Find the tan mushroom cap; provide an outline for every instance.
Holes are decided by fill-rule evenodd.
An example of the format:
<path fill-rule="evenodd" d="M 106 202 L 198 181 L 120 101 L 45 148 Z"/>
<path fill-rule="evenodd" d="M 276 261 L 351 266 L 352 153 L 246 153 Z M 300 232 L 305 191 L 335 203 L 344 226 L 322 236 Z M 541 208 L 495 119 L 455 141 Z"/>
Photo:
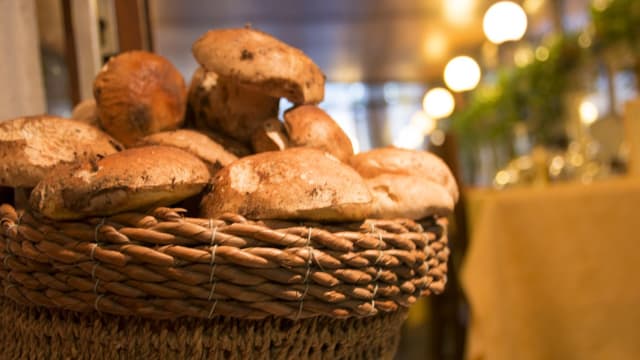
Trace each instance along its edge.
<path fill-rule="evenodd" d="M 381 174 L 372 178 L 366 178 L 365 181 L 371 192 L 374 200 L 372 204 L 373 210 L 371 217 L 378 218 L 407 218 L 417 220 L 433 215 L 446 216 L 453 212 L 454 204 L 453 199 L 444 187 L 433 182 L 425 181 L 423 177 L 418 176 L 391 174 Z"/>
<path fill-rule="evenodd" d="M 103 129 L 127 146 L 134 144 L 137 140 L 152 133 L 180 128 L 184 120 L 187 98 L 186 86 L 181 75 L 175 67 L 165 58 L 155 54 L 143 51 L 131 51 L 123 53 L 111 58 L 96 77 L 94 83 L 94 94 L 98 111 L 98 117 Z"/>
<path fill-rule="evenodd" d="M 459 195 L 458 187 L 454 177 L 449 168 L 442 159 L 430 152 L 404 149 L 389 146 L 360 153 L 355 155 L 349 160 L 349 164 L 365 178 L 372 178 L 384 174 L 391 174 L 413 176 L 418 176 L 426 181 L 430 181 L 443 187 L 449 194 L 454 202 L 457 202 Z"/>
<path fill-rule="evenodd" d="M 353 154 L 353 147 L 349 138 L 336 122 L 323 110 L 313 105 L 305 105 L 296 107 L 285 112 L 284 117 L 284 123 L 289 139 L 290 146 L 295 147 L 309 147 L 316 148 L 330 153 L 340 160 L 346 162 Z"/>
<path fill-rule="evenodd" d="M 195 156 L 177 148 L 161 146 L 150 146 L 141 148 L 131 148 L 95 161 L 89 161 L 56 167 L 36 187 L 31 194 L 30 202 L 32 207 L 46 216 L 58 220 L 83 218 L 89 216 L 106 216 L 124 211 L 141 210 L 155 206 L 168 206 L 201 192 L 210 179 L 209 172 L 205 164 Z"/>
<path fill-rule="evenodd" d="M 218 133 L 213 131 L 202 129 L 197 130 L 205 134 L 213 140 L 222 145 L 224 149 L 228 151 L 238 157 L 242 157 L 247 156 L 253 154 L 249 147 L 242 143 L 227 136 Z"/>
<path fill-rule="evenodd" d="M 41 115 L 11 119 L 0 123 L 0 185 L 14 187 L 33 187 L 51 170 L 59 164 L 85 160 L 114 153 L 122 149 L 121 145 L 106 133 L 81 121 L 62 118 L 49 115 Z"/>
<path fill-rule="evenodd" d="M 216 142 L 206 135 L 195 130 L 183 129 L 179 129 L 171 131 L 161 132 L 149 135 L 141 139 L 135 146 L 143 146 L 158 145 L 175 147 L 186 151 L 200 158 L 208 167 L 212 176 L 223 167 L 236 160 L 236 156 L 229 152 L 221 145 Z"/>
<path fill-rule="evenodd" d="M 239 29 L 222 29 L 209 31 L 193 44 L 192 51 L 197 61 L 206 69 L 244 85 L 253 87 L 257 90 L 275 97 L 284 97 L 296 104 L 320 103 L 324 97 L 324 75 L 316 64 L 300 50 L 288 45 L 277 39 L 263 32 L 248 28 Z"/>
<path fill-rule="evenodd" d="M 228 212 L 240 214 L 252 219 L 298 219 L 324 221 L 353 221 L 365 219 L 371 211 L 371 195 L 362 179 L 354 170 L 331 155 L 316 149 L 304 148 L 293 148 L 280 151 L 266 152 L 246 157 L 232 163 L 218 172 L 213 181 L 213 190 L 204 197 L 201 205 L 202 215 L 206 217 L 217 217 Z"/>
<path fill-rule="evenodd" d="M 99 128 L 101 126 L 98 119 L 96 103 L 94 99 L 88 99 L 80 102 L 73 108 L 71 118 L 73 119 L 82 121 L 88 124 Z"/>

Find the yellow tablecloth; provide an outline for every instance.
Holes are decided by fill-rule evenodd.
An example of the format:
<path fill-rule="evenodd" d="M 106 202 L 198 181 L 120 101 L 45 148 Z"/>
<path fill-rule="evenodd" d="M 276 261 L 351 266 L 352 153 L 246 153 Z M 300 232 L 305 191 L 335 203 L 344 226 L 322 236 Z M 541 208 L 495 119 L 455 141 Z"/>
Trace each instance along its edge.
<path fill-rule="evenodd" d="M 470 303 L 471 317 L 467 351 L 467 359 L 640 359 L 640 180 L 620 179 L 587 185 L 568 184 L 534 189 L 517 189 L 500 192 L 486 191 L 472 191 L 468 194 L 471 231 L 470 245 L 462 268 L 462 282 Z"/>

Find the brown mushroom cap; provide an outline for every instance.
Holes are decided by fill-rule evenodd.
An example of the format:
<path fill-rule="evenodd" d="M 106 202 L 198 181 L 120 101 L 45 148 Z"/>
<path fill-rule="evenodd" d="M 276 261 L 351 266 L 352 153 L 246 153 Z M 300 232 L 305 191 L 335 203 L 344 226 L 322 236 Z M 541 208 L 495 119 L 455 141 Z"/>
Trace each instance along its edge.
<path fill-rule="evenodd" d="M 433 215 L 445 216 L 450 214 L 454 207 L 454 201 L 444 187 L 419 176 L 392 174 L 381 174 L 374 177 L 364 179 L 372 194 L 374 200 L 372 204 L 373 211 L 370 217 L 379 218 L 407 218 L 417 220 Z"/>
<path fill-rule="evenodd" d="M 349 160 L 350 165 L 363 177 L 373 196 L 373 217 L 386 218 L 398 217 L 418 219 L 434 215 L 447 215 L 451 213 L 458 198 L 458 189 L 452 174 L 446 164 L 438 157 L 428 152 L 387 147 L 357 154 Z"/>
<path fill-rule="evenodd" d="M 252 219 L 299 219 L 323 221 L 352 221 L 365 219 L 371 210 L 371 196 L 363 180 L 354 170 L 331 155 L 315 149 L 305 148 L 293 148 L 282 151 L 266 152 L 246 157 L 232 163 L 216 174 L 213 181 L 213 190 L 204 197 L 201 206 L 203 217 L 216 217 L 228 212 L 237 213 Z"/>
<path fill-rule="evenodd" d="M 449 168 L 442 159 L 429 152 L 397 148 L 389 146 L 384 148 L 375 149 L 355 155 L 349 160 L 349 164 L 365 178 L 372 178 L 384 174 L 391 174 L 413 176 L 418 176 L 426 181 L 430 181 L 443 187 L 449 194 L 454 202 L 458 201 L 459 191 L 456 182 Z"/>
<path fill-rule="evenodd" d="M 203 160 L 209 169 L 212 176 L 223 167 L 236 160 L 237 157 L 223 148 L 223 146 L 217 143 L 206 135 L 195 130 L 183 129 L 161 132 L 149 135 L 141 139 L 135 146 L 142 146 L 159 145 L 176 147 L 192 154 Z"/>
<path fill-rule="evenodd" d="M 102 126 L 107 132 L 126 145 L 132 145 L 140 138 L 152 133 L 179 128 L 184 120 L 186 105 L 186 88 L 183 78 L 176 68 L 166 59 L 158 55 L 143 51 L 129 51 L 111 58 L 97 76 L 94 82 L 94 94 L 98 110 L 98 116 Z"/>
<path fill-rule="evenodd" d="M 193 75 L 189 91 L 189 101 L 197 126 L 215 130 L 249 145 L 252 134 L 261 127 L 264 120 L 278 115 L 279 99 L 231 81 L 230 79 L 219 76 L 215 73 L 198 68 Z"/>
<path fill-rule="evenodd" d="M 192 51 L 197 61 L 205 68 L 242 85 L 249 86 L 261 92 L 277 98 L 284 97 L 296 104 L 320 103 L 324 97 L 324 76 L 316 64 L 300 50 L 290 46 L 271 36 L 260 31 L 248 28 L 240 29 L 229 29 L 211 30 L 194 43 Z"/>
<path fill-rule="evenodd" d="M 290 141 L 289 144 L 294 147 L 309 147 L 316 148 L 330 153 L 345 163 L 353 154 L 353 147 L 349 138 L 335 121 L 323 110 L 313 105 L 304 105 L 287 110 L 284 115 L 285 128 Z"/>
<path fill-rule="evenodd" d="M 238 157 L 242 157 L 247 156 L 253 154 L 249 147 L 244 144 L 229 137 L 209 130 L 197 129 L 201 132 L 205 134 L 213 140 L 223 146 L 223 148 Z"/>
<path fill-rule="evenodd" d="M 73 108 L 71 118 L 73 119 L 82 121 L 88 124 L 99 128 L 101 126 L 98 119 L 96 103 L 94 99 L 87 99 L 79 103 Z"/>
<path fill-rule="evenodd" d="M 147 208 L 154 206 L 167 206 L 199 193 L 206 185 L 210 178 L 208 169 L 203 162 L 193 155 L 174 147 L 156 146 L 128 149 L 103 158 L 97 161 L 89 161 L 56 167 L 32 191 L 30 201 L 32 207 L 46 216 L 56 220 L 75 219 L 91 216 L 106 216 L 120 212 Z"/>
<path fill-rule="evenodd" d="M 122 149 L 121 145 L 107 134 L 96 128 L 81 121 L 68 119 L 47 115 L 23 117 L 5 121 L 0 123 L 0 185 L 14 187 L 34 187 L 48 172 L 61 163 L 69 163 L 79 160 L 85 160 L 114 153 Z"/>

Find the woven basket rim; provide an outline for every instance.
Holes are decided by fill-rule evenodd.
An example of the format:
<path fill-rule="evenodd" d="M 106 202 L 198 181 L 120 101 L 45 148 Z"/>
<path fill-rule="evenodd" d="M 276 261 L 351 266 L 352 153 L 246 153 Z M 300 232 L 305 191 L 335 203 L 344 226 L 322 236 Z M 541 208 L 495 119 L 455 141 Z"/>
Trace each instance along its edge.
<path fill-rule="evenodd" d="M 145 213 L 131 212 L 100 218 L 90 218 L 77 221 L 54 221 L 29 211 L 16 211 L 10 204 L 0 205 L 0 276 L 2 295 L 20 303 L 84 312 L 91 311 L 165 319 L 185 316 L 203 318 L 221 315 L 245 319 L 259 319 L 271 316 L 293 319 L 326 316 L 337 318 L 364 317 L 408 307 L 419 297 L 441 292 L 445 284 L 449 251 L 447 245 L 446 218 L 429 217 L 418 222 L 406 219 L 380 220 L 335 224 L 282 221 L 251 221 L 237 214 L 227 214 L 217 219 L 186 218 L 182 209 L 157 208 Z"/>

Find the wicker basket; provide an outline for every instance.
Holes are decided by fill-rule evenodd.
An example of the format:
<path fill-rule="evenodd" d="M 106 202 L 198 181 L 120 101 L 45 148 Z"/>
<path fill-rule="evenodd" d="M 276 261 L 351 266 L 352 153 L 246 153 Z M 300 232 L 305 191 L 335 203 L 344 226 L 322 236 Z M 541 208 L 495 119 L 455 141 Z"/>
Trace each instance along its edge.
<path fill-rule="evenodd" d="M 129 213 L 75 222 L 55 222 L 30 212 L 17 212 L 9 205 L 1 206 L 0 277 L 3 297 L 0 304 L 0 345 L 14 357 L 113 358 L 125 357 L 194 358 L 264 357 L 275 358 L 324 357 L 329 358 L 390 358 L 396 350 L 400 328 L 408 307 L 420 296 L 442 291 L 446 280 L 448 249 L 446 245 L 446 218 L 429 218 L 418 223 L 408 220 L 369 220 L 359 223 L 338 224 L 298 223 L 279 221 L 250 221 L 238 215 L 229 214 L 218 219 L 186 218 L 181 209 L 158 208 L 148 213 Z"/>

